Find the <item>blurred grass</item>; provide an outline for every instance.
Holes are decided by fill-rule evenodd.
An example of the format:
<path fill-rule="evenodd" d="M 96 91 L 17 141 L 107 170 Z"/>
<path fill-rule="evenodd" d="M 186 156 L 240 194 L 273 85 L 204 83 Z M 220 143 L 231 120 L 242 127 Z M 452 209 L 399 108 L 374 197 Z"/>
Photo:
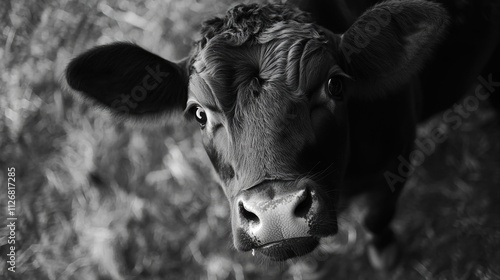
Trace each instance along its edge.
<path fill-rule="evenodd" d="M 266 263 L 257 257 L 235 252 L 231 244 L 228 202 L 214 181 L 211 167 L 202 147 L 197 126 L 176 119 L 164 126 L 142 127 L 117 123 L 71 98 L 61 81 L 64 68 L 72 57 L 93 46 L 120 40 L 132 41 L 173 61 L 186 56 L 202 21 L 226 10 L 232 4 L 230 0 L 184 1 L 83 1 L 70 0 L 48 1 L 23 0 L 19 1 L 3 1 L 0 5 L 1 22 L 0 27 L 0 180 L 6 183 L 6 167 L 16 167 L 18 228 L 17 235 L 17 272 L 13 275 L 6 272 L 6 227 L 0 228 L 0 278 L 35 279 L 309 279 L 315 267 L 323 267 L 330 279 L 500 279 L 500 132 L 486 103 L 457 131 L 451 132 L 450 136 L 424 164 L 410 181 L 402 199 L 395 225 L 405 249 L 400 266 L 390 274 L 374 273 L 364 255 L 364 234 L 356 221 L 356 206 L 346 215 L 343 233 L 322 248 L 329 260 L 315 264 L 319 257 L 282 264 Z M 438 117 L 422 127 L 419 132 L 422 137 L 440 122 Z M 5 209 L 6 193 L 0 190 L 0 206 Z"/>

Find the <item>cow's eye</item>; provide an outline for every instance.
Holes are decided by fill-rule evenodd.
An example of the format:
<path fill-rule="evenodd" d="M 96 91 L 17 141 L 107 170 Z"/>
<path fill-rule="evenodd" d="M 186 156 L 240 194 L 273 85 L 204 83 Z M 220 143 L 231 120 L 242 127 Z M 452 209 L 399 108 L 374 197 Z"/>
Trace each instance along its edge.
<path fill-rule="evenodd" d="M 204 128 L 207 122 L 207 117 L 206 113 L 203 108 L 199 107 L 195 107 L 197 108 L 194 108 L 194 115 L 196 120 L 200 125 L 203 129 Z"/>
<path fill-rule="evenodd" d="M 333 76 L 328 79 L 327 87 L 328 93 L 330 97 L 336 100 L 342 100 L 343 98 L 343 84 L 341 78 L 337 76 Z"/>

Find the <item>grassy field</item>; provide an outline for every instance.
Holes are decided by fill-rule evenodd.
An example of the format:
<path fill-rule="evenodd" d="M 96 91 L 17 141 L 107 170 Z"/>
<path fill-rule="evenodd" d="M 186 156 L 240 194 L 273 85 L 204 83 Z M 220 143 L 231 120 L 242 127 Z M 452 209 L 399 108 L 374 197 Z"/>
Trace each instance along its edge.
<path fill-rule="evenodd" d="M 449 130 L 448 136 L 415 172 L 402 196 L 399 212 L 394 224 L 404 251 L 397 269 L 387 273 L 376 272 L 369 265 L 364 252 L 366 237 L 358 222 L 362 207 L 356 204 L 345 214 L 340 234 L 324 243 L 313 257 L 280 264 L 265 262 L 257 256 L 235 252 L 231 244 L 228 204 L 221 190 L 214 182 L 211 166 L 201 144 L 197 125 L 174 119 L 164 126 L 146 127 L 113 121 L 101 112 L 95 112 L 71 97 L 62 79 L 64 69 L 72 57 L 93 46 L 121 40 L 132 41 L 169 59 L 176 60 L 187 55 L 201 22 L 226 10 L 232 1 L 205 0 L 125 1 L 84 1 L 68 0 L 50 1 L 23 0 L 0 2 L 0 179 L 1 183 L 0 274 L 1 279 L 239 279 L 310 279 L 326 274 L 328 279 L 500 279 L 500 126 L 487 101 L 454 131 L 442 123 L 440 115 L 419 127 L 419 137 L 425 138 L 435 126 Z M 16 168 L 17 261 L 15 274 L 7 272 L 6 256 L 8 252 L 6 219 L 7 167 Z"/>

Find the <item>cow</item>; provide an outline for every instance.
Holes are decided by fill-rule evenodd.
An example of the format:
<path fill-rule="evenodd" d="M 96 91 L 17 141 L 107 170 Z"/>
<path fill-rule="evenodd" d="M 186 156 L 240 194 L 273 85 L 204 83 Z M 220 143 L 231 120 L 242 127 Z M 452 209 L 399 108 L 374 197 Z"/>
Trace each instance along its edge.
<path fill-rule="evenodd" d="M 257 252 L 275 262 L 306 255 L 315 250 L 321 238 L 337 234 L 339 203 L 358 195 L 366 196 L 367 212 L 363 223 L 371 238 L 367 251 L 373 267 L 382 269 L 394 266 L 400 249 L 390 224 L 396 210 L 396 202 L 408 176 L 400 175 L 402 162 L 409 162 L 415 138 L 417 123 L 452 104 L 474 81 L 483 69 L 492 69 L 490 57 L 498 57 L 498 23 L 499 5 L 492 1 L 444 1 L 440 3 L 423 0 L 395 1 L 351 1 L 333 0 L 298 3 L 300 9 L 291 4 L 238 5 L 228 10 L 225 16 L 207 20 L 202 25 L 201 36 L 188 57 L 178 62 L 169 61 L 132 43 L 120 42 L 91 48 L 71 61 L 66 70 L 67 83 L 78 95 L 119 118 L 153 122 L 183 115 L 199 124 L 204 147 L 230 205 L 233 243 L 237 250 Z M 481 47 L 470 43 L 472 39 L 482 43 Z M 326 3 L 325 9 L 317 8 L 318 3 Z M 394 178 L 386 174 L 400 174 Z M 486 81 L 493 83 L 491 76 Z"/>

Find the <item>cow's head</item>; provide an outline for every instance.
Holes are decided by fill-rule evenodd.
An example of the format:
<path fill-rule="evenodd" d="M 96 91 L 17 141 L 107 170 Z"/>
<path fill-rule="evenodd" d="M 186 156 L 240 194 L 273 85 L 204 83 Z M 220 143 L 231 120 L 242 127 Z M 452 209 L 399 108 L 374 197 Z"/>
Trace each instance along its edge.
<path fill-rule="evenodd" d="M 337 196 L 348 161 L 349 141 L 349 122 L 347 114 L 347 104 L 351 98 L 366 99 L 383 97 L 386 90 L 405 83 L 421 65 L 442 29 L 444 12 L 438 5 L 421 1 L 390 2 L 379 5 L 368 11 L 344 34 L 334 34 L 314 24 L 306 13 L 285 5 L 239 5 L 230 10 L 224 18 L 217 18 L 205 22 L 200 40 L 189 59 L 179 63 L 173 63 L 129 43 L 118 43 L 94 48 L 73 60 L 67 68 L 67 79 L 70 86 L 92 101 L 119 116 L 152 119 L 164 118 L 178 110 L 199 123 L 205 149 L 220 179 L 221 184 L 230 203 L 234 244 L 237 249 L 245 251 L 255 249 L 274 260 L 282 260 L 309 253 L 317 246 L 319 238 L 337 233 L 336 206 Z"/>

